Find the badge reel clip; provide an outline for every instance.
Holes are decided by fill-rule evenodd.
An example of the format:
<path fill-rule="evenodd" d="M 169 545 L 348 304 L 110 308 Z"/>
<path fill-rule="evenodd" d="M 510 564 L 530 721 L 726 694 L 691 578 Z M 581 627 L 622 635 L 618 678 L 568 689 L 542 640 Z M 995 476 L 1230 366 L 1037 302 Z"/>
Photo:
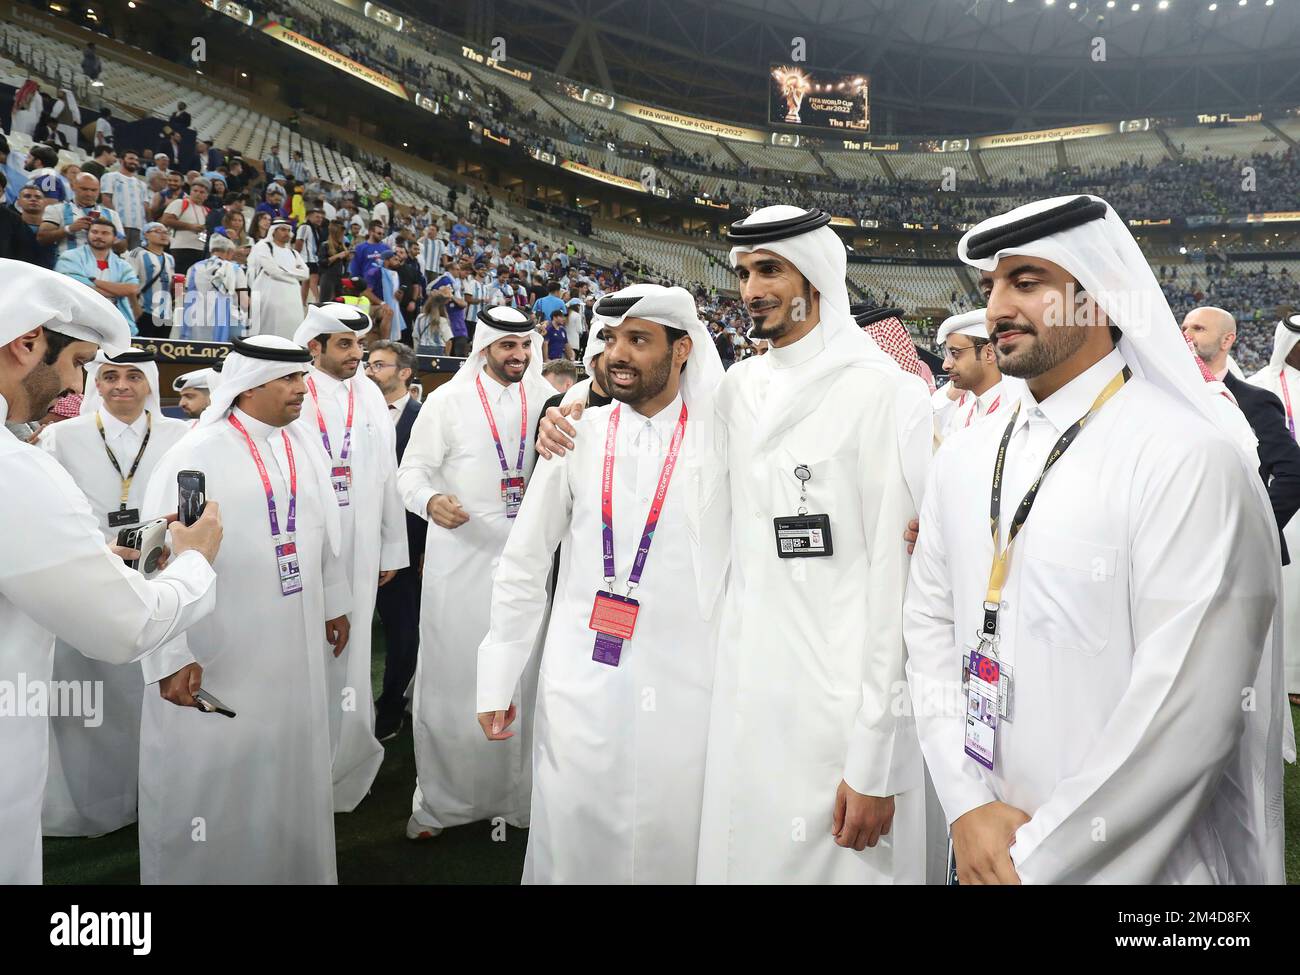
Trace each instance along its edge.
<path fill-rule="evenodd" d="M 773 518 L 778 558 L 828 557 L 834 554 L 829 514 L 809 514 L 807 486 L 812 477 L 812 470 L 805 464 L 798 464 L 793 471 L 793 475 L 799 483 L 799 505 L 795 516 Z"/>

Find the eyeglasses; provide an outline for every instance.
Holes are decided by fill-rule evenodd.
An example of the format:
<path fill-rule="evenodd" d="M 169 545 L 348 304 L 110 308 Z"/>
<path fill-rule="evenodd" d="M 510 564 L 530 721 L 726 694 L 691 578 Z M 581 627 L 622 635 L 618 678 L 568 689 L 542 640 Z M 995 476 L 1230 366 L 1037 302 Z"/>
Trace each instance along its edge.
<path fill-rule="evenodd" d="M 977 349 L 978 345 L 972 345 L 958 348 L 945 347 L 944 361 L 950 360 L 955 362 L 959 360 L 962 353 Z"/>
<path fill-rule="evenodd" d="M 389 368 L 397 368 L 396 363 L 375 362 L 367 361 L 364 364 L 364 369 L 371 372 L 378 371 Z"/>

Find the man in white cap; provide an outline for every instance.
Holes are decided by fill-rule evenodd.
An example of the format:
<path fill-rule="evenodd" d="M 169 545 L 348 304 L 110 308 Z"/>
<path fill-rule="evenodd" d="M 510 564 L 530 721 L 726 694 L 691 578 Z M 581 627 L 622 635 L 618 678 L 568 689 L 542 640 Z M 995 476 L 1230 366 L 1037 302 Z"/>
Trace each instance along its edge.
<path fill-rule="evenodd" d="M 716 619 L 729 538 L 725 519 L 703 522 L 714 496 L 727 492 L 724 452 L 715 437 L 714 396 L 724 373 L 715 348 L 687 290 L 642 283 L 605 297 L 596 307 L 596 334 L 587 349 L 588 364 L 603 349 L 615 404 L 585 411 L 575 451 L 539 465 L 493 580 L 492 627 L 478 650 L 478 712 L 483 732 L 492 740 L 508 739 L 529 723 L 534 727 L 534 780 L 524 883 L 694 883 L 717 625 Z M 513 703 L 547 608 L 547 578 L 557 544 L 562 554 L 538 682 L 536 716 Z"/>
<path fill-rule="evenodd" d="M 37 443 L 66 469 L 85 493 L 107 544 L 114 545 L 120 530 L 142 524 L 141 505 L 148 480 L 161 457 L 188 431 L 184 422 L 164 416 L 158 391 L 158 368 L 153 354 L 132 349 L 111 357 L 101 350 L 86 368 L 88 380 L 78 418 L 47 426 Z M 93 725 L 79 716 L 61 716 L 51 722 L 49 774 L 42 818 L 43 833 L 48 836 L 92 836 L 114 831 L 135 821 L 140 719 L 143 683 L 139 664 L 116 665 L 84 656 L 82 649 L 57 641 L 52 679 L 102 689 L 97 702 L 98 716 Z"/>
<path fill-rule="evenodd" d="M 991 337 L 1012 408 L 1004 416 L 956 431 L 937 453 L 928 483 L 905 609 L 912 695 L 926 761 L 949 822 L 960 883 L 1282 883 L 1281 756 L 1285 719 L 1279 659 L 1272 637 L 1280 587 L 1280 551 L 1270 507 L 1253 458 L 1228 434 L 1142 252 L 1125 224 L 1104 200 L 1080 196 L 1039 201 L 983 222 L 962 237 L 958 255 L 979 272 Z"/>
<path fill-rule="evenodd" d="M 105 545 L 100 523 L 75 481 L 53 458 L 18 441 L 7 430 L 0 433 L 0 476 L 5 486 L 5 504 L 0 507 L 0 527 L 9 553 L 0 563 L 0 678 L 10 686 L 49 685 L 56 637 L 106 662 L 124 664 L 137 660 L 213 610 L 215 579 L 210 563 L 216 556 L 222 532 L 215 504 L 192 528 L 172 526 L 172 557 L 164 572 L 148 580 L 128 567 Z M 73 280 L 34 265 L 0 259 L 0 275 L 10 297 L 0 325 L 0 415 L 10 422 L 40 418 L 59 394 L 82 388 L 82 366 L 92 360 L 100 346 L 119 354 L 130 346 L 127 325 L 110 302 Z M 41 809 L 47 771 L 48 725 L 44 711 L 0 724 L 0 872 L 1 883 L 39 883 L 41 879 Z"/>
<path fill-rule="evenodd" d="M 1250 376 L 1248 382 L 1271 392 L 1282 401 L 1289 436 L 1295 440 L 1300 408 L 1300 313 L 1281 319 L 1275 329 L 1272 355 L 1269 364 Z M 1300 568 L 1293 564 L 1283 569 L 1284 601 L 1283 645 L 1285 649 L 1284 686 L 1293 703 L 1300 703 Z M 1283 534 L 1289 552 L 1300 552 L 1300 522 L 1292 518 Z"/>
<path fill-rule="evenodd" d="M 333 303 L 310 306 L 294 340 L 312 353 L 313 364 L 306 377 L 308 395 L 298 421 L 327 465 L 341 523 L 339 562 L 347 568 L 353 599 L 351 617 L 359 623 L 343 656 L 326 655 L 331 748 L 333 759 L 335 811 L 352 811 L 368 793 L 384 756 L 374 732 L 370 621 L 374 615 L 377 587 L 390 582 L 398 570 L 409 565 L 405 512 L 396 484 L 396 435 L 382 391 L 361 372 L 362 339 L 371 329 L 370 317 L 354 305 Z"/>
<path fill-rule="evenodd" d="M 247 264 L 252 294 L 250 335 L 267 334 L 290 338 L 302 321 L 304 312 L 301 289 L 302 283 L 309 278 L 309 269 L 299 253 L 291 245 L 293 227 L 288 219 L 278 218 L 271 221 L 269 237 L 256 242 L 251 249 Z"/>
<path fill-rule="evenodd" d="M 984 416 L 996 413 L 1005 406 L 1000 373 L 989 337 L 984 308 L 947 318 L 940 326 L 936 334 L 936 344 L 942 348 L 950 385 L 963 393 L 954 407 L 946 412 L 944 427 L 935 429 L 940 440 L 945 439 L 953 430 L 969 426 Z"/>
<path fill-rule="evenodd" d="M 203 472 L 207 498 L 220 501 L 228 517 L 226 542 L 218 559 L 217 606 L 212 615 L 144 664 L 146 683 L 160 683 L 157 694 L 147 691 L 142 719 L 139 834 L 142 883 L 335 883 L 336 879 L 331 763 L 323 638 L 340 654 L 348 644 L 350 595 L 345 568 L 339 559 L 339 513 L 318 437 L 296 421 L 301 411 L 311 353 L 285 338 L 260 335 L 248 341 L 234 340 L 218 386 L 197 427 L 163 458 L 146 491 L 145 512 L 163 510 L 175 494 L 180 470 Z M 201 688 L 236 714 L 234 719 L 197 708 L 194 693 Z"/>
<path fill-rule="evenodd" d="M 900 530 L 917 510 L 918 473 L 925 470 L 932 446 L 931 417 L 925 387 L 876 346 L 852 318 L 845 281 L 846 251 L 824 212 L 775 205 L 731 226 L 731 257 L 753 325 L 750 338 L 770 341 L 771 349 L 730 369 L 718 395 L 719 418 L 725 429 L 730 476 L 731 566 L 724 602 L 712 706 L 698 868 L 700 882 L 875 883 L 922 882 L 924 872 L 924 802 L 921 758 L 906 703 L 901 611 L 908 559 Z"/>
<path fill-rule="evenodd" d="M 506 745 L 488 742 L 469 716 L 476 710 L 476 650 L 489 629 L 492 576 L 512 527 L 534 462 L 534 424 L 542 406 L 553 391 L 541 374 L 540 338 L 527 315 L 505 306 L 483 310 L 470 356 L 452 380 L 434 390 L 416 420 L 398 474 L 398 486 L 407 509 L 429 520 L 423 577 L 420 645 L 413 703 L 415 752 L 418 781 L 406 835 L 414 840 L 436 836 L 442 828 L 499 816 L 512 826 L 528 825 L 530 736 L 525 727 Z M 524 669 L 520 706 L 531 713 L 536 662 Z"/>
<path fill-rule="evenodd" d="M 179 398 L 178 405 L 190 420 L 190 426 L 195 425 L 199 417 L 210 403 L 212 390 L 219 381 L 220 371 L 216 368 L 206 368 L 187 372 L 177 377 L 173 382 L 173 391 L 177 393 Z"/>

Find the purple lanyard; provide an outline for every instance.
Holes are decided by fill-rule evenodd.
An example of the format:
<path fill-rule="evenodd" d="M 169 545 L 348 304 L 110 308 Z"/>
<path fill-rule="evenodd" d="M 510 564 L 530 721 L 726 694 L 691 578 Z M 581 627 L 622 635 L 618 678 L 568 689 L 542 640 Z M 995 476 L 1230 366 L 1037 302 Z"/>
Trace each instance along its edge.
<path fill-rule="evenodd" d="M 629 592 L 639 583 L 679 454 L 689 413 L 684 402 L 662 468 L 654 498 L 648 513 L 644 529 L 628 581 Z M 616 439 L 621 409 L 621 404 L 611 414 L 608 426 L 602 475 L 602 497 L 601 506 L 603 563 L 606 583 L 611 586 L 615 578 L 612 495 Z"/>
<path fill-rule="evenodd" d="M 229 421 L 244 437 L 257 468 L 265 491 L 271 531 L 273 537 L 278 538 L 280 534 L 273 489 L 264 463 L 254 442 L 243 425 L 232 413 L 228 417 Z M 281 430 L 290 473 L 290 496 L 286 529 L 289 536 L 294 535 L 296 526 L 296 496 L 297 482 L 294 456 L 287 432 Z"/>
<path fill-rule="evenodd" d="M 494 442 L 503 474 L 507 477 L 511 476 L 496 423 L 492 412 L 480 377 L 476 377 L 477 390 L 485 413 Z M 525 389 L 522 380 L 518 385 L 521 401 L 521 426 L 520 443 L 516 470 L 521 477 L 523 473 L 527 438 L 527 410 Z"/>
<path fill-rule="evenodd" d="M 340 464 L 345 463 L 350 455 L 350 449 L 354 410 L 354 387 L 350 385 L 348 389 L 348 405 L 342 449 L 339 459 Z M 317 392 L 313 379 L 309 377 L 306 382 L 315 404 L 319 430 L 328 457 L 333 461 L 332 449 L 329 441 L 327 429 Z"/>

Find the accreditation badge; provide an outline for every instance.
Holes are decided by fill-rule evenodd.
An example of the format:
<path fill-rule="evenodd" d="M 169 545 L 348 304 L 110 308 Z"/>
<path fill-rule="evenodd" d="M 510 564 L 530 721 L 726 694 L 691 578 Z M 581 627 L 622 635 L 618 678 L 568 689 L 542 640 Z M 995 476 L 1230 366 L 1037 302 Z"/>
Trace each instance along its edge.
<path fill-rule="evenodd" d="M 136 525 L 140 522 L 139 509 L 131 508 L 123 508 L 116 511 L 110 511 L 108 514 L 108 523 L 111 528 L 119 528 Z"/>
<path fill-rule="evenodd" d="M 971 651 L 969 656 L 966 689 L 966 724 L 964 752 L 992 772 L 994 766 L 996 737 L 999 718 L 1000 665 L 998 660 L 976 651 Z"/>
<path fill-rule="evenodd" d="M 828 557 L 834 554 L 829 515 L 825 514 L 802 514 L 793 516 L 773 518 L 778 557 L 783 559 L 796 558 Z"/>
<path fill-rule="evenodd" d="M 276 546 L 276 552 L 282 596 L 294 595 L 302 591 L 301 575 L 295 542 L 288 542 Z"/>
<path fill-rule="evenodd" d="M 350 506 L 351 466 L 336 466 L 331 468 L 330 476 L 337 503 L 341 507 Z"/>
<path fill-rule="evenodd" d="M 634 633 L 640 602 L 628 596 L 620 596 L 612 592 L 597 591 L 588 627 L 598 632 L 592 660 L 612 666 L 618 666 L 624 641 L 630 639 Z"/>
<path fill-rule="evenodd" d="M 501 494 L 506 506 L 506 517 L 512 519 L 516 517 L 522 502 L 525 484 L 525 479 L 521 476 L 514 476 L 501 478 Z"/>

